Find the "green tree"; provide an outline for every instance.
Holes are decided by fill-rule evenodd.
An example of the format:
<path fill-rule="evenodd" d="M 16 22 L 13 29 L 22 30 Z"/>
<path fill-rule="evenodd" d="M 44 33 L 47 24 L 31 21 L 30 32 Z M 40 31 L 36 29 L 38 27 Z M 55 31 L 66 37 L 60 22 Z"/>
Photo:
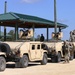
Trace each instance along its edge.
<path fill-rule="evenodd" d="M 11 34 L 11 39 L 10 40 L 14 41 L 15 39 L 15 35 L 14 30 L 10 30 L 8 33 L 10 36 Z"/>

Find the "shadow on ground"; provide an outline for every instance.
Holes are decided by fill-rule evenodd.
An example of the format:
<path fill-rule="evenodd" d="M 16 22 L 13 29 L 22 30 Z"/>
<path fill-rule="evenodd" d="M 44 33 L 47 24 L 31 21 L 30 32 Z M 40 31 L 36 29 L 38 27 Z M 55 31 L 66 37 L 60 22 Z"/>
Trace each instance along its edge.
<path fill-rule="evenodd" d="M 38 62 L 29 62 L 28 68 L 29 67 L 38 66 L 42 64 Z M 15 68 L 15 63 L 10 63 L 12 64 L 6 64 L 6 68 Z M 48 63 L 59 63 L 57 62 L 52 62 L 49 58 Z M 63 60 L 60 61 L 63 62 Z"/>
<path fill-rule="evenodd" d="M 37 63 L 32 63 L 28 64 L 28 67 L 39 66 L 41 64 Z M 6 64 L 6 68 L 16 68 L 15 65 L 16 64 Z"/>
<path fill-rule="evenodd" d="M 49 58 L 48 63 L 60 63 L 58 62 L 52 62 Z M 63 59 L 60 61 L 63 62 L 65 60 Z"/>
<path fill-rule="evenodd" d="M 6 64 L 6 68 L 15 68 L 15 64 Z"/>

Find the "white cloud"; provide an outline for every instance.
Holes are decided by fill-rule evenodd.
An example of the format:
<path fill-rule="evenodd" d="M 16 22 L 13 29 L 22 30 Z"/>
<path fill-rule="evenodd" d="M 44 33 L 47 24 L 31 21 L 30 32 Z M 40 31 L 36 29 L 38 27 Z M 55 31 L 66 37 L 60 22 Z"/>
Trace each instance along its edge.
<path fill-rule="evenodd" d="M 40 1 L 38 0 L 22 0 L 23 2 L 30 3 L 34 3 Z"/>

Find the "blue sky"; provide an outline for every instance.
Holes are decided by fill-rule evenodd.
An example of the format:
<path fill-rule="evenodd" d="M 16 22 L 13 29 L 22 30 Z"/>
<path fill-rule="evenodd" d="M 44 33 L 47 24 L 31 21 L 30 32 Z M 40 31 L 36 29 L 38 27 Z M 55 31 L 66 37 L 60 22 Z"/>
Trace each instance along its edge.
<path fill-rule="evenodd" d="M 15 12 L 24 14 L 36 16 L 50 20 L 52 20 L 53 22 L 54 18 L 54 7 L 53 3 L 54 5 L 54 0 L 6 0 L 7 2 L 7 12 Z M 69 26 L 69 27 L 63 30 L 64 36 L 63 38 L 64 40 L 69 39 L 69 33 L 70 31 L 75 29 L 74 26 L 75 28 L 75 0 L 56 0 L 57 2 L 57 21 L 61 23 L 63 23 Z M 46 35 L 46 29 L 42 29 L 41 31 L 41 29 L 37 29 L 35 32 L 35 36 L 37 36 L 39 34 L 43 33 L 45 37 Z M 4 13 L 4 4 L 5 0 L 1 0 L 0 3 L 0 14 Z M 54 29 L 49 29 L 49 34 L 50 32 L 49 37 L 50 39 L 51 37 L 51 31 L 52 33 Z M 7 28 L 7 33 L 10 29 L 12 28 Z M 2 29 L 3 31 L 3 26 Z"/>

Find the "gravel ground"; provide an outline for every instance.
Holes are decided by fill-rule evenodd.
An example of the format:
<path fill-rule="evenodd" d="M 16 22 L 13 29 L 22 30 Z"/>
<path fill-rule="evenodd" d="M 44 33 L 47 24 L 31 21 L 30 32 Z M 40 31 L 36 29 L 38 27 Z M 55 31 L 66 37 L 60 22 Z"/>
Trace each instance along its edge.
<path fill-rule="evenodd" d="M 40 65 L 40 63 L 30 63 L 28 67 L 26 68 L 16 68 L 14 67 L 14 63 L 7 64 L 7 67 L 5 71 L 1 72 L 0 71 L 0 75 L 75 75 L 75 59 L 71 61 L 70 62 L 70 63 L 63 64 L 65 63 L 62 62 L 58 63 L 54 63 L 48 62 L 47 65 Z"/>

